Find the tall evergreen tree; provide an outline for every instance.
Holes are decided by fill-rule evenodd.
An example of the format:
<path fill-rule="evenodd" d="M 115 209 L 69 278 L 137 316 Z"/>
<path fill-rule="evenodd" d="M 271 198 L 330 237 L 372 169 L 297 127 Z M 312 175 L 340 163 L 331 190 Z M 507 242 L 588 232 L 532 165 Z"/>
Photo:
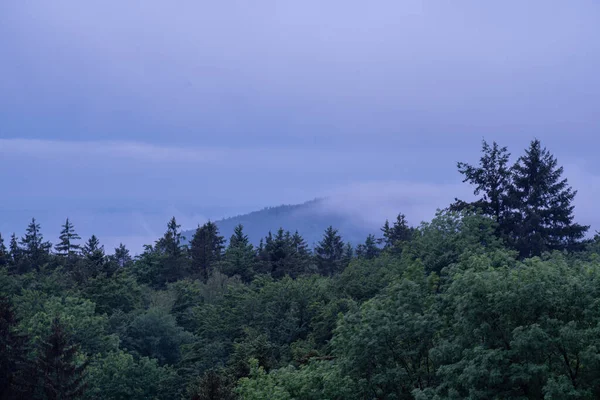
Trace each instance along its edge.
<path fill-rule="evenodd" d="M 358 258 L 372 259 L 377 257 L 380 254 L 381 250 L 377 245 L 377 241 L 374 235 L 370 234 L 367 238 L 364 244 L 359 245 L 356 250 L 356 254 Z"/>
<path fill-rule="evenodd" d="M 13 308 L 9 300 L 4 297 L 0 297 L 0 399 L 24 399 L 29 397 L 26 393 L 34 386 L 27 384 L 31 377 L 27 376 L 28 369 L 27 360 L 27 336 L 17 333 L 16 329 L 18 324 Z"/>
<path fill-rule="evenodd" d="M 78 350 L 78 346 L 71 343 L 71 339 L 57 317 L 52 323 L 50 335 L 41 343 L 37 360 L 37 366 L 42 378 L 41 388 L 42 387 L 46 400 L 68 400 L 81 398 L 85 389 L 85 373 L 88 363 L 87 361 L 78 365 L 76 361 Z"/>
<path fill-rule="evenodd" d="M 119 243 L 119 247 L 115 248 L 115 252 L 113 258 L 118 268 L 125 268 L 131 266 L 133 259 L 129 251 L 123 243 Z"/>
<path fill-rule="evenodd" d="M 9 260 L 9 255 L 8 250 L 5 245 L 4 240 L 1 233 L 0 234 L 0 268 L 5 268 L 8 266 Z"/>
<path fill-rule="evenodd" d="M 455 204 L 455 208 L 461 208 L 460 205 L 465 206 L 473 206 L 481 210 L 484 214 L 492 216 L 502 226 L 503 220 L 510 211 L 509 201 L 509 193 L 512 186 L 511 171 L 509 164 L 510 153 L 508 151 L 507 147 L 501 147 L 494 141 L 491 146 L 484 140 L 482 144 L 482 155 L 479 162 L 479 165 L 475 166 L 462 162 L 457 163 L 458 170 L 464 177 L 463 182 L 467 182 L 475 187 L 474 194 L 483 196 L 478 200 L 470 204 L 459 201 Z"/>
<path fill-rule="evenodd" d="M 214 223 L 210 221 L 197 229 L 190 243 L 190 250 L 192 270 L 196 273 L 200 275 L 201 279 L 206 282 L 210 274 L 222 258 L 225 245 L 225 240 L 223 236 L 219 235 L 218 226 Z"/>
<path fill-rule="evenodd" d="M 9 246 L 9 263 L 10 269 L 16 272 L 22 272 L 20 267 L 23 260 L 23 254 L 22 250 L 19 246 L 17 237 L 14 232 L 11 236 Z"/>
<path fill-rule="evenodd" d="M 344 249 L 344 243 L 337 230 L 330 226 L 326 230 L 321 241 L 317 245 L 315 249 L 316 260 L 318 268 L 321 274 L 330 276 L 341 271 L 343 269 Z"/>
<path fill-rule="evenodd" d="M 62 227 L 62 229 L 59 238 L 60 242 L 54 247 L 58 255 L 65 257 L 69 259 L 73 259 L 78 254 L 82 247 L 74 241 L 81 240 L 81 237 L 74 231 L 74 226 L 67 217 L 65 224 Z"/>
<path fill-rule="evenodd" d="M 99 239 L 93 234 L 83 247 L 82 252 L 83 258 L 81 261 L 81 266 L 76 273 L 76 279 L 81 282 L 93 277 L 96 277 L 99 273 L 104 272 L 104 268 L 106 260 L 104 246 L 100 244 Z"/>
<path fill-rule="evenodd" d="M 186 237 L 183 237 L 180 229 L 181 227 L 176 221 L 174 216 L 167 225 L 167 230 L 162 238 L 156 242 L 155 250 L 163 256 L 163 274 L 166 282 L 173 282 L 186 276 L 188 271 L 188 261 L 185 252 L 185 246 L 182 244 Z"/>
<path fill-rule="evenodd" d="M 391 227 L 387 219 L 381 230 L 383 233 L 383 245 L 385 249 L 399 248 L 401 249 L 403 243 L 410 241 L 414 230 L 408 225 L 404 214 L 401 213 L 397 216 L 396 220 Z"/>
<path fill-rule="evenodd" d="M 248 237 L 243 231 L 243 226 L 240 224 L 234 228 L 234 232 L 229 240 L 229 244 L 224 254 L 223 272 L 229 276 L 239 275 L 246 282 L 251 281 L 254 272 L 256 261 L 256 255 L 255 250 Z"/>
<path fill-rule="evenodd" d="M 573 222 L 573 213 L 574 207 L 572 203 L 577 193 L 568 184 L 567 179 L 562 178 L 563 168 L 558 166 L 557 160 L 547 149 L 543 148 L 539 140 L 533 140 L 524 154 L 512 168 L 514 184 L 511 193 L 511 201 L 515 208 L 513 212 L 510 228 L 516 248 L 522 257 L 528 257 L 538 255 L 545 251 L 569 249 L 575 249 L 589 228 Z"/>
<path fill-rule="evenodd" d="M 37 270 L 41 267 L 48 261 L 51 247 L 52 247 L 51 243 L 43 241 L 43 236 L 41 232 L 40 224 L 36 222 L 34 217 L 28 226 L 25 235 L 20 242 L 26 261 L 26 269 L 29 270 L 33 268 Z"/>

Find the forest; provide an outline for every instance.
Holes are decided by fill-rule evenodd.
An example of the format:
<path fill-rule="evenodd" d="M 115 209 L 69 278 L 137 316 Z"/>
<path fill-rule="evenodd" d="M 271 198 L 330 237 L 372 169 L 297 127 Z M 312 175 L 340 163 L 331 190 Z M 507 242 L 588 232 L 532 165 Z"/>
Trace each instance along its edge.
<path fill-rule="evenodd" d="M 367 236 L 362 244 L 349 244 L 330 226 L 313 249 L 297 231 L 267 232 L 258 246 L 252 245 L 240 224 L 230 238 L 223 237 L 214 223 L 208 221 L 186 239 L 174 217 L 167 223 L 164 235 L 134 257 L 124 245 L 107 252 L 96 235 L 82 240 L 73 221 L 66 219 L 56 244 L 45 241 L 39 223 L 33 218 L 22 235 L 0 236 L 0 399 L 185 399 L 189 400 L 230 399 L 312 400 L 321 399 L 600 399 L 600 236 L 589 234 L 590 227 L 574 222 L 575 189 L 570 186 L 558 161 L 537 139 L 512 161 L 508 148 L 484 140 L 477 164 L 459 162 L 456 167 L 465 184 L 472 186 L 476 201 L 455 200 L 428 222 L 411 221 L 400 212 L 393 221 L 383 221 L 380 234 Z"/>

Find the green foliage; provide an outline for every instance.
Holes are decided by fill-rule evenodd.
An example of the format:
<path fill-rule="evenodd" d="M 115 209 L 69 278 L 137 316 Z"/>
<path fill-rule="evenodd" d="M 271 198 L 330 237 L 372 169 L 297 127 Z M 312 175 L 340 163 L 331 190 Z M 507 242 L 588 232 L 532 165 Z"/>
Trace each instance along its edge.
<path fill-rule="evenodd" d="M 28 334 L 34 343 L 38 343 L 50 334 L 53 319 L 59 318 L 62 328 L 69 332 L 74 341 L 80 344 L 83 352 L 91 355 L 99 353 L 104 353 L 116 349 L 118 342 L 118 338 L 108 333 L 108 320 L 106 316 L 96 314 L 94 305 L 91 301 L 75 297 L 60 297 L 48 296 L 36 291 L 24 290 L 22 295 L 16 298 L 17 309 L 23 319 L 20 325 L 22 331 Z"/>
<path fill-rule="evenodd" d="M 191 342 L 193 337 L 190 333 L 186 332 L 182 328 L 178 326 L 174 317 L 163 310 L 157 308 L 153 308 L 136 317 L 126 329 L 124 336 L 121 338 L 123 347 L 135 355 L 142 357 L 147 357 L 156 359 L 160 365 L 173 365 L 179 362 L 181 358 L 180 347 L 184 344 Z"/>
<path fill-rule="evenodd" d="M 219 235 L 218 226 L 210 221 L 197 229 L 192 238 L 190 245 L 191 265 L 192 271 L 204 281 L 207 281 L 209 276 L 223 257 L 225 239 Z"/>
<path fill-rule="evenodd" d="M 41 342 L 36 363 L 37 370 L 40 377 L 40 384 L 36 390 L 43 392 L 43 396 L 37 397 L 47 400 L 68 400 L 81 398 L 86 388 L 85 373 L 88 364 L 88 360 L 78 361 L 78 346 L 72 343 L 70 337 L 61 323 L 59 318 L 54 318 L 50 326 L 50 334 Z"/>
<path fill-rule="evenodd" d="M 572 222 L 574 196 L 554 158 L 536 140 L 511 169 L 507 149 L 485 143 L 478 167 L 459 162 L 459 170 L 482 198 L 471 204 L 459 201 L 416 228 L 409 227 L 403 214 L 383 226 L 381 240 L 371 235 L 354 249 L 330 226 L 313 252 L 301 235 L 280 229 L 267 237 L 255 249 L 241 224 L 235 228 L 227 247 L 213 222 L 199 227 L 188 246 L 175 219 L 170 219 L 165 234 L 133 259 L 123 244 L 108 255 L 94 235 L 80 252 L 72 222 L 67 219 L 54 255 L 34 219 L 20 243 L 14 233 L 7 248 L 0 237 L 0 399 L 82 398 L 87 399 L 349 399 L 600 399 L 600 238 L 581 241 L 585 228 Z"/>
<path fill-rule="evenodd" d="M 136 360 L 132 355 L 122 351 L 109 352 L 105 357 L 97 357 L 91 363 L 88 369 L 88 376 L 87 380 L 89 388 L 85 394 L 84 399 L 93 400 L 155 400 L 176 398 L 177 394 L 176 384 L 177 378 L 174 370 L 169 367 L 161 367 L 155 359 L 143 357 Z"/>
<path fill-rule="evenodd" d="M 315 252 L 317 264 L 320 273 L 324 275 L 330 276 L 340 272 L 346 267 L 344 260 L 344 244 L 337 230 L 330 226 L 326 230 L 321 241 L 316 245 Z"/>

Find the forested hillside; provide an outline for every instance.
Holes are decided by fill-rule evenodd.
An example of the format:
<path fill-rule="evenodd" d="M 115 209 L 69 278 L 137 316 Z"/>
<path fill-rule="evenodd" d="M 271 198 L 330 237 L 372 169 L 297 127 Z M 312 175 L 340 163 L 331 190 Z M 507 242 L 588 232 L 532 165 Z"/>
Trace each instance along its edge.
<path fill-rule="evenodd" d="M 253 245 L 258 245 L 261 239 L 264 239 L 266 232 L 270 231 L 274 233 L 280 228 L 293 232 L 298 231 L 311 247 L 320 240 L 323 232 L 328 226 L 335 226 L 346 241 L 355 244 L 362 242 L 368 234 L 376 232 L 372 227 L 361 224 L 358 220 L 354 220 L 344 213 L 336 212 L 324 204 L 324 199 L 316 199 L 302 204 L 292 205 L 284 205 L 265 208 L 259 211 L 214 221 L 220 232 L 227 237 L 232 234 L 238 225 L 243 225 L 245 233 Z M 182 233 L 187 238 L 191 238 L 195 232 L 189 231 Z"/>
<path fill-rule="evenodd" d="M 215 223 L 204 224 L 185 240 L 175 218 L 168 222 L 164 235 L 134 258 L 123 245 L 108 253 L 97 237 L 80 239 L 73 221 L 65 220 L 58 244 L 45 242 L 40 225 L 33 219 L 23 235 L 10 234 L 0 237 L 0 399 L 305 399 L 600 399 L 600 237 L 585 239 L 589 227 L 575 223 L 573 203 L 577 192 L 569 186 L 556 159 L 536 140 L 513 162 L 506 148 L 484 142 L 479 163 L 458 163 L 458 171 L 480 199 L 470 204 L 458 199 L 427 222 L 410 221 L 400 212 L 394 221 L 383 221 L 380 235 L 369 235 L 357 246 L 349 245 L 333 226 L 326 228 L 314 249 L 299 233 L 281 229 L 267 233 L 256 247 L 240 224 L 229 238 L 223 237 Z"/>

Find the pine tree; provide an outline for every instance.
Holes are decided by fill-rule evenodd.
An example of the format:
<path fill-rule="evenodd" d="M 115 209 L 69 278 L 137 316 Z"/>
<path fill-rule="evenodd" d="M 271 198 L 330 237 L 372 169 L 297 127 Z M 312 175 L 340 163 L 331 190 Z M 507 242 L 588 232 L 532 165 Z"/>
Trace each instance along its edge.
<path fill-rule="evenodd" d="M 192 269 L 195 273 L 199 274 L 202 280 L 206 282 L 210 274 L 222 258 L 224 250 L 225 239 L 219 235 L 218 226 L 210 221 L 197 229 L 190 244 L 190 250 Z"/>
<path fill-rule="evenodd" d="M 351 243 L 349 243 L 349 242 L 345 244 L 344 249 L 344 253 L 342 259 L 342 270 L 343 270 L 349 266 L 352 260 L 355 256 L 355 250 Z"/>
<path fill-rule="evenodd" d="M 573 222 L 573 213 L 574 207 L 572 203 L 577 193 L 568 184 L 567 179 L 562 178 L 563 168 L 558 166 L 557 159 L 544 148 L 539 140 L 534 140 L 524 154 L 512 168 L 514 184 L 510 194 L 514 210 L 508 223 L 507 229 L 511 232 L 515 247 L 523 258 L 538 255 L 545 251 L 569 249 L 575 249 L 590 227 L 577 224 Z"/>
<path fill-rule="evenodd" d="M 22 250 L 19 246 L 17 237 L 14 232 L 11 236 L 9 247 L 9 263 L 10 269 L 16 272 L 21 272 L 22 268 L 21 269 L 21 264 L 23 260 L 23 254 Z"/>
<path fill-rule="evenodd" d="M 8 299 L 4 297 L 0 297 L 0 399 L 17 399 L 31 397 L 25 394 L 34 386 L 27 383 L 32 378 L 28 376 L 27 349 L 27 337 L 16 332 L 16 328 L 18 324 L 13 308 Z"/>
<path fill-rule="evenodd" d="M 330 226 L 326 230 L 321 241 L 318 244 L 315 250 L 317 265 L 321 274 L 329 276 L 339 272 L 343 269 L 344 243 L 337 230 Z"/>
<path fill-rule="evenodd" d="M 55 247 L 57 254 L 71 260 L 76 257 L 81 249 L 80 245 L 73 242 L 82 239 L 74 230 L 74 226 L 67 217 L 65 224 L 62 227 L 62 229 L 59 238 L 60 242 Z"/>
<path fill-rule="evenodd" d="M 176 221 L 174 216 L 167 225 L 167 230 L 162 238 L 156 242 L 155 250 L 163 256 L 163 275 L 166 282 L 173 282 L 183 278 L 188 274 L 188 261 L 185 252 L 185 247 L 182 243 L 185 239 L 180 230 L 181 226 Z"/>
<path fill-rule="evenodd" d="M 55 318 L 52 323 L 50 335 L 41 343 L 37 360 L 37 367 L 39 372 L 42 377 L 42 387 L 46 399 L 51 400 L 68 400 L 81 398 L 85 389 L 85 373 L 88 363 L 87 361 L 77 365 L 76 361 L 78 350 L 78 346 L 73 344 L 58 318 Z"/>
<path fill-rule="evenodd" d="M 132 265 L 133 259 L 131 256 L 129 251 L 123 243 L 120 243 L 119 247 L 115 248 L 115 252 L 113 258 L 118 268 L 126 268 Z"/>
<path fill-rule="evenodd" d="M 103 272 L 106 260 L 104 246 L 100 244 L 99 239 L 93 234 L 83 247 L 82 252 L 83 258 L 81 262 L 82 266 L 76 274 L 76 278 L 80 283 L 90 278 L 96 277 L 99 273 Z"/>
<path fill-rule="evenodd" d="M 34 269 L 38 270 L 48 261 L 50 252 L 52 245 L 48 242 L 44 242 L 41 232 L 40 226 L 36 221 L 34 217 L 28 226 L 25 235 L 20 242 L 26 261 L 26 270 Z"/>
<path fill-rule="evenodd" d="M 462 162 L 457 163 L 458 170 L 464 177 L 463 181 L 475 186 L 474 195 L 482 195 L 482 198 L 473 203 L 467 203 L 457 200 L 454 206 L 455 210 L 467 206 L 471 206 L 479 209 L 486 215 L 492 216 L 500 225 L 510 210 L 508 203 L 508 196 L 512 185 L 511 178 L 511 171 L 509 165 L 510 154 L 506 147 L 500 147 L 495 141 L 491 146 L 484 140 L 482 144 L 482 154 L 478 166 L 473 166 L 469 164 Z"/>
<path fill-rule="evenodd" d="M 231 237 L 224 255 L 223 271 L 226 275 L 231 276 L 237 275 L 241 277 L 241 279 L 247 282 L 251 280 L 254 272 L 256 261 L 256 255 L 253 245 L 249 242 L 249 238 L 243 231 L 243 226 L 240 224 L 234 228 L 234 232 Z"/>
<path fill-rule="evenodd" d="M 358 258 L 372 259 L 377 257 L 380 254 L 381 250 L 377 245 L 377 241 L 374 235 L 370 234 L 367 238 L 364 244 L 359 245 L 356 250 L 356 254 Z"/>
<path fill-rule="evenodd" d="M 411 240 L 413 229 L 408 224 L 404 214 L 400 213 L 392 227 L 387 220 L 382 228 L 383 235 L 383 239 L 382 241 L 385 249 L 390 249 L 395 248 L 401 250 L 403 244 Z"/>
<path fill-rule="evenodd" d="M 0 268 L 5 268 L 8 266 L 9 260 L 9 255 L 8 250 L 5 245 L 4 240 L 1 233 L 0 234 Z"/>

